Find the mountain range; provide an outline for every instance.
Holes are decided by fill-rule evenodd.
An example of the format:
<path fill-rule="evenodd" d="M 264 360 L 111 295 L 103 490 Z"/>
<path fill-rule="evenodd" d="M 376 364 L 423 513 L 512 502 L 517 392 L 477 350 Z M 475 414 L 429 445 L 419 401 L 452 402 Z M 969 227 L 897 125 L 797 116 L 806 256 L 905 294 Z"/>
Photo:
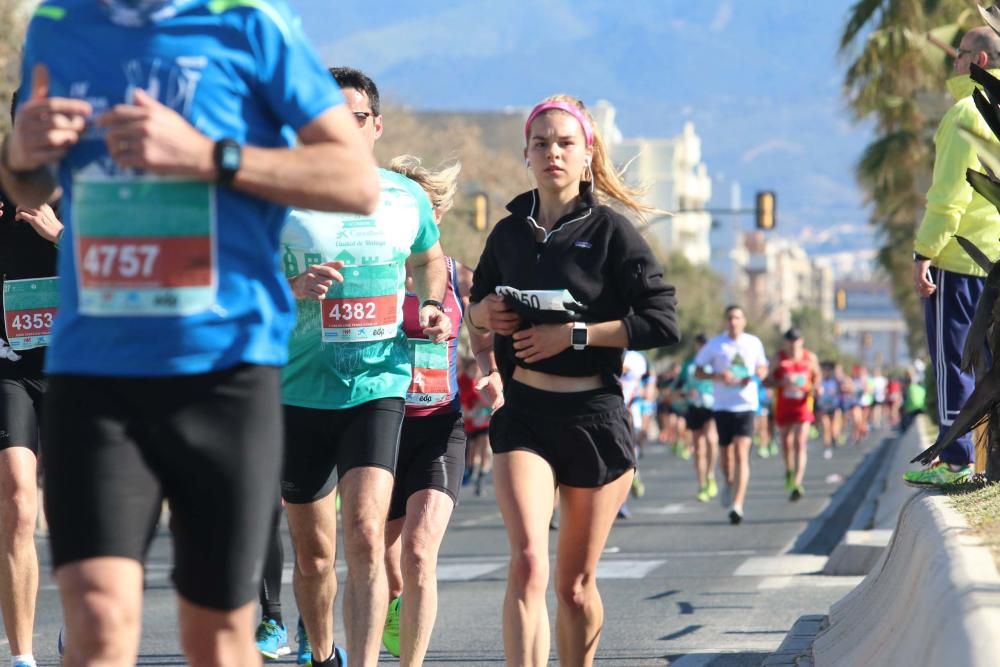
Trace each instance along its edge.
<path fill-rule="evenodd" d="M 799 0 L 619 0 L 426 0 L 418 3 L 396 0 L 357 4 L 291 0 L 303 18 L 306 31 L 328 64 L 348 64 L 366 71 L 376 80 L 385 98 L 417 109 L 478 110 L 529 107 L 544 96 L 561 91 L 573 93 L 588 103 L 607 98 L 618 110 L 618 123 L 625 136 L 669 137 L 679 134 L 685 121 L 692 121 L 702 139 L 703 159 L 715 181 L 714 206 L 729 205 L 731 182 L 740 182 L 745 206 L 756 189 L 777 191 L 779 232 L 805 241 L 822 237 L 823 251 L 874 246 L 862 195 L 853 178 L 854 165 L 871 136 L 870 128 L 854 122 L 846 108 L 841 88 L 846 61 L 837 52 L 839 35 L 853 0 L 806 2 Z M 840 245 L 838 230 L 852 230 Z"/>

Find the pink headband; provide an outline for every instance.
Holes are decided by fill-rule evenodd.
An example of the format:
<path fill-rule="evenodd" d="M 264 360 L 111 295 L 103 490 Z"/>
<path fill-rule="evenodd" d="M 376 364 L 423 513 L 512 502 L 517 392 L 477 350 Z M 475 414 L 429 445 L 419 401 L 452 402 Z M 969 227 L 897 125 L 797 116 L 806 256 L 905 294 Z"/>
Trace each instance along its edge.
<path fill-rule="evenodd" d="M 563 111 L 571 115 L 578 120 L 582 127 L 587 146 L 592 146 L 594 142 L 594 134 L 590 123 L 583 112 L 575 105 L 559 101 L 545 101 L 535 106 L 529 115 L 525 125 L 525 135 L 526 141 L 530 139 L 530 128 L 532 123 L 536 117 L 545 112 L 551 110 L 558 110 Z"/>

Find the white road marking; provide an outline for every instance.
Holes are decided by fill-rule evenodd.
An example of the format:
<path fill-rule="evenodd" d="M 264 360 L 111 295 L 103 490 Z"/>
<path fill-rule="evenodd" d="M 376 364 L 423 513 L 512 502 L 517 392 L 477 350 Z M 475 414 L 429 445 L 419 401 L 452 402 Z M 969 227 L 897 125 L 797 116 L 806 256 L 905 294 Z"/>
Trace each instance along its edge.
<path fill-rule="evenodd" d="M 665 560 L 603 560 L 598 563 L 597 572 L 598 579 L 641 579 L 666 562 Z"/>
<path fill-rule="evenodd" d="M 837 576 L 803 575 L 801 576 L 784 576 L 766 577 L 758 583 L 757 590 L 777 590 L 789 588 L 832 588 L 837 587 L 854 588 L 865 578 L 861 576 Z"/>
<path fill-rule="evenodd" d="M 799 554 L 781 555 L 749 558 L 740 565 L 734 573 L 734 576 L 749 576 L 766 577 L 806 574 L 821 572 L 827 560 L 827 556 L 823 556 Z"/>

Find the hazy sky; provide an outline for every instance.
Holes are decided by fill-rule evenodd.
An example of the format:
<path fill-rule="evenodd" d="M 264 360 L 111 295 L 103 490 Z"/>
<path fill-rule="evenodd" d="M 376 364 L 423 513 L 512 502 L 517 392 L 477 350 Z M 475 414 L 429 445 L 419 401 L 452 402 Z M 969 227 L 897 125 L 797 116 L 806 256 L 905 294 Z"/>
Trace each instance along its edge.
<path fill-rule="evenodd" d="M 304 17 L 307 31 L 329 64 L 349 64 L 365 70 L 376 79 L 385 96 L 417 108 L 458 109 L 496 109 L 511 106 L 527 107 L 551 92 L 568 91 L 591 103 L 603 97 L 617 106 L 619 125 L 627 136 L 673 136 L 689 119 L 703 139 L 704 159 L 716 181 L 717 203 L 728 203 L 729 181 L 739 180 L 747 203 L 755 189 L 773 189 L 779 192 L 779 223 L 784 231 L 817 238 L 836 228 L 846 243 L 869 244 L 861 193 L 854 183 L 852 168 L 871 135 L 849 118 L 840 92 L 845 64 L 837 55 L 837 42 L 847 11 L 856 0 L 808 2 L 801 0 L 471 0 L 383 0 L 377 3 L 333 3 L 328 0 L 291 0 Z"/>

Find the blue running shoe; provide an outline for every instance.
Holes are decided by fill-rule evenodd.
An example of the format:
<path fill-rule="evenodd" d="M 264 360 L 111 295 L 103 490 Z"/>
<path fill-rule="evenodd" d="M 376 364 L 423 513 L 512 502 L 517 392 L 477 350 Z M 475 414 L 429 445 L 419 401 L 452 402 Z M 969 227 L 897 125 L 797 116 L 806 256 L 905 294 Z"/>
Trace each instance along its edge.
<path fill-rule="evenodd" d="M 334 654 L 337 656 L 340 667 L 347 667 L 348 665 L 346 650 L 338 646 L 334 646 Z"/>
<path fill-rule="evenodd" d="M 298 646 L 296 664 L 311 667 L 312 663 L 312 652 L 310 643 L 305 629 L 300 618 L 297 625 L 297 629 L 296 638 Z"/>
<path fill-rule="evenodd" d="M 269 618 L 264 618 L 257 627 L 255 639 L 258 650 L 264 657 L 270 660 L 275 660 L 284 655 L 289 654 L 291 650 L 288 644 L 288 634 L 285 626 Z"/>

